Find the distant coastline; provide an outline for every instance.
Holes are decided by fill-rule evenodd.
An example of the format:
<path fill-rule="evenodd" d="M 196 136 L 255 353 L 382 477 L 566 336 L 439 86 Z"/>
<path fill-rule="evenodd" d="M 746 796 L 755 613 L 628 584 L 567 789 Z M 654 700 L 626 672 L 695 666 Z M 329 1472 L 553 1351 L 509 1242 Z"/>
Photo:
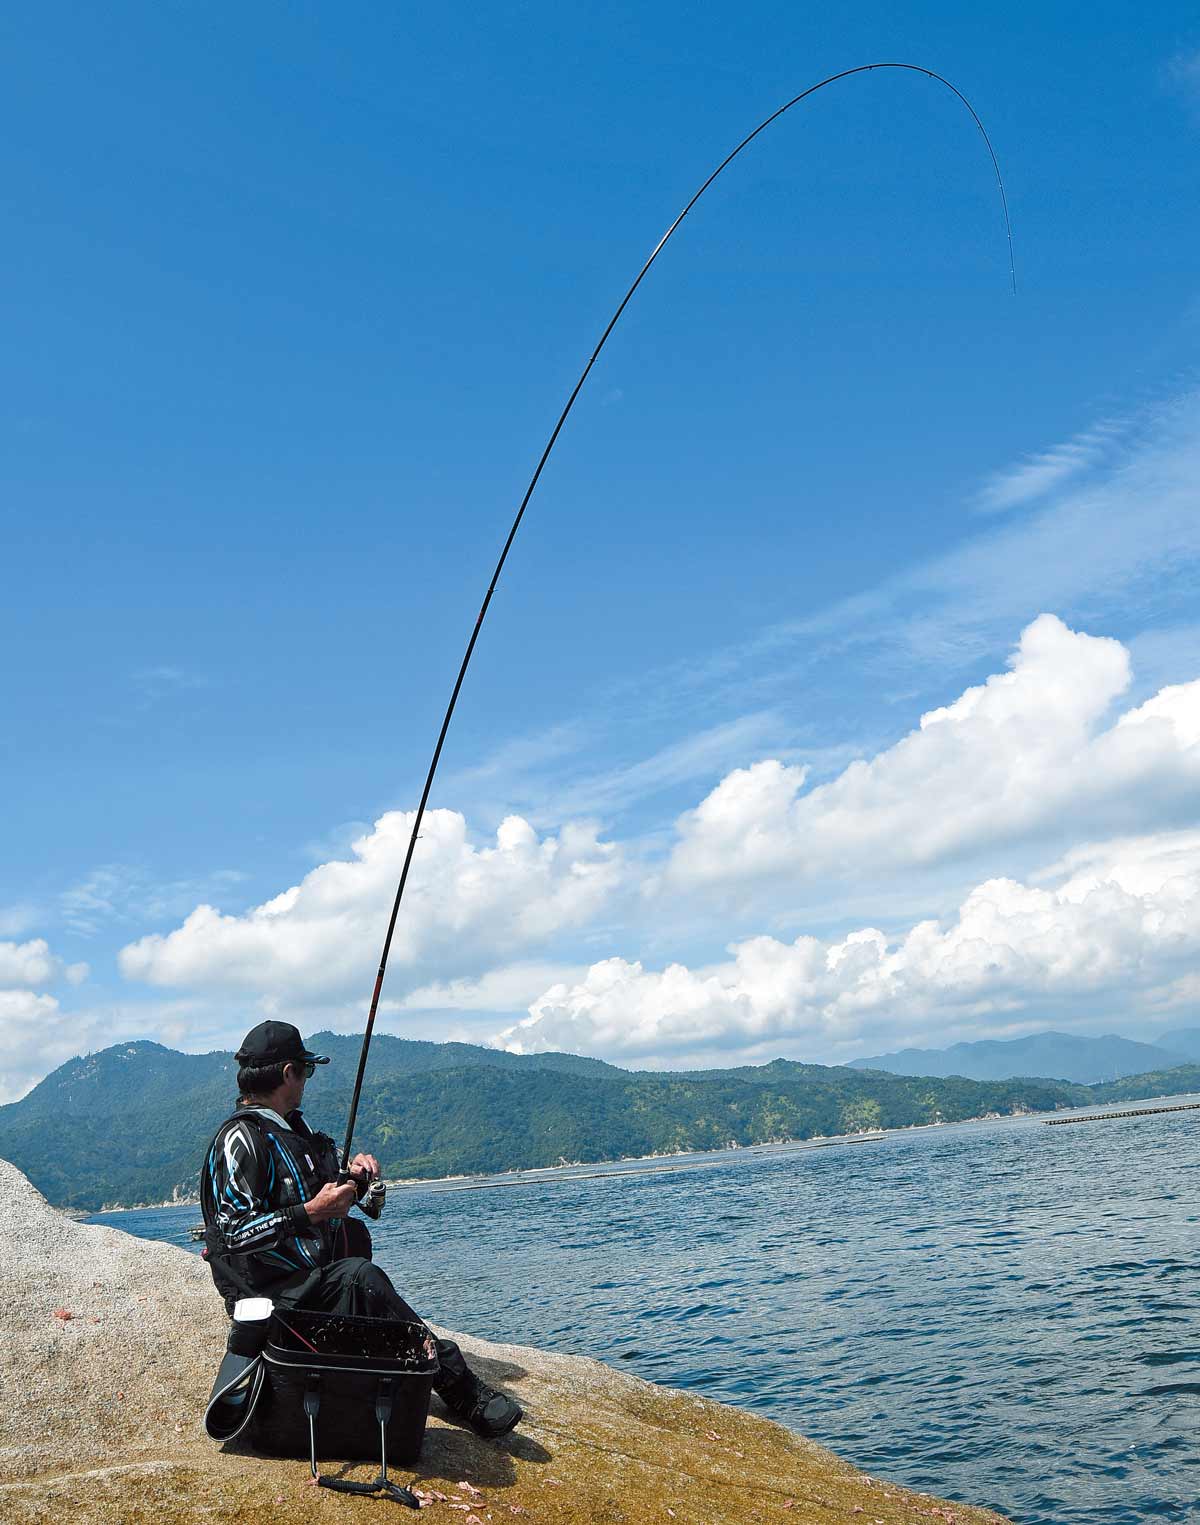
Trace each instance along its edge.
<path fill-rule="evenodd" d="M 829 1147 L 842 1147 L 881 1141 L 889 1136 L 1013 1120 L 1045 1120 L 1045 1114 L 1029 1110 L 1019 1110 L 1008 1113 L 992 1113 L 951 1122 L 922 1123 L 886 1129 L 864 1130 L 858 1133 L 801 1139 L 781 1139 L 747 1145 L 734 1144 L 711 1150 L 679 1150 L 606 1160 L 574 1161 L 553 1166 L 520 1168 L 476 1174 L 464 1173 L 435 1177 L 386 1178 L 388 1190 L 405 1191 L 425 1189 L 462 1190 L 494 1189 L 539 1183 L 554 1184 L 602 1176 L 643 1174 L 701 1167 L 705 1162 L 735 1154 L 789 1153 Z M 65 1210 L 68 1216 L 82 1220 L 126 1212 L 160 1210 L 175 1207 L 199 1208 L 199 1197 L 190 1196 L 149 1203 L 105 1205 L 94 1213 L 76 1209 Z M 1159 1102 L 1195 1099 L 1196 1092 L 1143 1098 Z M 1084 1114 L 1104 1106 L 1099 1104 L 1061 1110 Z"/>
<path fill-rule="evenodd" d="M 880 1141 L 890 1132 L 914 1131 L 910 1129 L 866 1130 L 861 1133 L 799 1140 L 783 1139 L 748 1145 L 733 1144 L 714 1150 L 681 1150 L 623 1157 L 613 1160 L 575 1161 L 554 1166 L 521 1168 L 477 1174 L 464 1173 L 439 1177 L 384 1178 L 388 1190 L 405 1191 L 425 1188 L 476 1189 L 591 1178 L 596 1175 L 640 1174 L 686 1168 L 680 1161 L 700 1163 L 732 1154 L 755 1154 L 773 1151 L 791 1152 Z M 77 1209 L 58 1209 L 74 1219 L 83 1220 L 125 1212 L 161 1210 L 178 1207 L 200 1208 L 199 1196 L 180 1196 L 158 1202 L 127 1204 L 106 1204 L 93 1212 Z M 980 1117 L 969 1121 L 995 1120 Z M 942 1124 L 927 1124 L 918 1127 L 934 1127 Z"/>
<path fill-rule="evenodd" d="M 631 1071 L 565 1052 L 522 1056 L 462 1043 L 439 1044 L 381 1034 L 372 1048 L 372 1077 L 361 1093 L 360 1142 L 373 1138 L 395 1191 L 474 1189 L 497 1178 L 558 1181 L 558 1167 L 662 1169 L 681 1154 L 721 1155 L 728 1149 L 811 1142 L 1029 1112 L 1041 1114 L 1200 1089 L 1200 1062 L 1093 1085 L 1030 1076 L 1000 1081 L 905 1075 L 777 1058 L 763 1064 L 701 1071 Z M 141 1039 L 66 1062 L 17 1102 L 0 1106 L 0 1155 L 25 1172 L 54 1204 L 87 1212 L 164 1211 L 172 1202 L 196 1210 L 198 1164 L 216 1119 L 229 1113 L 232 1056 L 226 1053 L 186 1054 Z M 361 1046 L 352 1036 L 323 1033 L 312 1038 L 331 1059 L 333 1082 L 320 1091 L 321 1113 L 332 1122 L 345 1114 Z M 48 1156 L 43 1149 L 47 1128 L 53 1127 L 57 1148 Z"/>

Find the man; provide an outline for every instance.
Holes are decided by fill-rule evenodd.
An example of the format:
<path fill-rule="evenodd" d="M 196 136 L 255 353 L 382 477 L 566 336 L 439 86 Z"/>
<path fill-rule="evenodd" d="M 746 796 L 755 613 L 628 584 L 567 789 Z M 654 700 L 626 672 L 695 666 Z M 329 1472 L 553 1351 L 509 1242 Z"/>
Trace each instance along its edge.
<path fill-rule="evenodd" d="M 360 1153 L 349 1164 L 350 1183 L 340 1184 L 337 1150 L 332 1138 L 310 1129 L 299 1108 L 307 1079 L 329 1059 L 307 1051 L 297 1028 L 287 1023 L 267 1020 L 249 1032 L 237 1054 L 239 1105 L 214 1136 L 201 1177 L 201 1201 L 205 1224 L 206 1258 L 229 1313 L 240 1294 L 268 1297 L 276 1304 L 342 1314 L 422 1322 L 370 1258 L 370 1237 L 363 1223 L 346 1216 L 380 1175 L 375 1157 Z M 436 1339 L 441 1372 L 433 1385 L 451 1412 L 489 1439 L 505 1434 L 522 1418 L 522 1410 L 512 1399 L 483 1383 L 468 1367 L 456 1343 Z"/>

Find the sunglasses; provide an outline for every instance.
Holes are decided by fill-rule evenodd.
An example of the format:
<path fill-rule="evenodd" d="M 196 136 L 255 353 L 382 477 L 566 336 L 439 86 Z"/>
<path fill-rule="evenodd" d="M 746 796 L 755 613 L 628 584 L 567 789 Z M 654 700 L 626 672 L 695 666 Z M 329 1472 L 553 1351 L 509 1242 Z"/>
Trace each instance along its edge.
<path fill-rule="evenodd" d="M 311 1061 L 290 1061 L 291 1066 L 301 1069 L 303 1072 L 305 1080 L 311 1079 L 315 1073 L 316 1069 L 316 1064 Z"/>

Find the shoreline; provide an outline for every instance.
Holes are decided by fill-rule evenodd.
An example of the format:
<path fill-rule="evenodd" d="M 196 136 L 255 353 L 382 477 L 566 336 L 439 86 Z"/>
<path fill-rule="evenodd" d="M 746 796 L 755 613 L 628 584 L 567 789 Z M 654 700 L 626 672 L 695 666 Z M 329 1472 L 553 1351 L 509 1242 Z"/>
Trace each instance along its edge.
<path fill-rule="evenodd" d="M 486 1173 L 466 1173 L 437 1177 L 383 1178 L 388 1190 L 407 1191 L 434 1188 L 449 1190 L 470 1190 L 595 1178 L 600 1176 L 641 1174 L 696 1168 L 710 1160 L 769 1151 L 788 1152 L 882 1141 L 889 1133 L 910 1132 L 915 1128 L 944 1126 L 940 1124 L 919 1124 L 910 1129 L 872 1130 L 859 1134 L 819 1136 L 804 1140 L 785 1139 L 709 1150 L 683 1150 L 639 1156 L 624 1156 L 614 1160 L 576 1161 L 553 1166 L 521 1167 Z M 60 1212 L 80 1220 L 131 1212 L 155 1211 L 183 1207 L 200 1208 L 200 1197 L 179 1197 L 155 1203 L 107 1205 L 95 1210 L 55 1207 Z M 997 1120 L 980 1118 L 968 1121 Z"/>
<path fill-rule="evenodd" d="M 682 1150 L 638 1156 L 625 1156 L 615 1160 L 577 1161 L 551 1166 L 528 1167 L 483 1173 L 463 1173 L 438 1177 L 385 1178 L 385 1184 L 390 1191 L 405 1192 L 427 1189 L 446 1191 L 488 1190 L 525 1185 L 554 1184 L 612 1176 L 641 1175 L 700 1168 L 707 1163 L 735 1156 L 801 1152 L 812 1149 L 849 1146 L 884 1141 L 889 1137 L 948 1128 L 967 1127 L 985 1123 L 1047 1121 L 1048 1117 L 1083 1114 L 1112 1104 L 1098 1103 L 1072 1108 L 987 1114 L 977 1117 L 872 1130 L 851 1134 L 778 1140 L 706 1150 Z M 199 1208 L 199 1196 L 150 1203 L 106 1206 L 92 1212 L 84 1209 L 56 1209 L 82 1220 L 128 1212 L 155 1211 L 176 1207 Z M 1198 1092 L 1137 1099 L 1158 1102 L 1193 1099 Z"/>

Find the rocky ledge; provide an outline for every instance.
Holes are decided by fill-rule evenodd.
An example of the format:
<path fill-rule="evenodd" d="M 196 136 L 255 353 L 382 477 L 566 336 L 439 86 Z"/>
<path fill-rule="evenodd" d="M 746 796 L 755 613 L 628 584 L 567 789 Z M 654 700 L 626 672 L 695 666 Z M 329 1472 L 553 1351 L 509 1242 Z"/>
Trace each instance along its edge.
<path fill-rule="evenodd" d="M 218 1448 L 203 1435 L 201 1416 L 225 1339 L 226 1319 L 203 1263 L 180 1249 L 73 1221 L 51 1207 L 19 1171 L 0 1160 L 0 1257 L 5 1292 L 0 1320 L 0 1517 L 14 1525 L 75 1519 L 94 1525 L 215 1521 L 286 1525 L 394 1516 L 397 1505 L 312 1489 L 304 1463 L 261 1459 L 243 1450 Z M 535 1525 L 592 1525 L 675 1520 L 680 1525 L 745 1525 L 749 1522 L 866 1525 L 1004 1525 L 997 1514 L 920 1495 L 857 1471 L 833 1454 L 775 1424 L 691 1394 L 662 1389 L 591 1360 L 456 1336 L 482 1375 L 517 1395 L 528 1415 L 520 1430 L 499 1444 L 487 1443 L 439 1417 L 436 1397 L 420 1464 L 396 1473 L 427 1496 L 427 1525 L 478 1525 L 516 1519 Z M 377 1469 L 362 1464 L 349 1475 L 367 1478 Z"/>

